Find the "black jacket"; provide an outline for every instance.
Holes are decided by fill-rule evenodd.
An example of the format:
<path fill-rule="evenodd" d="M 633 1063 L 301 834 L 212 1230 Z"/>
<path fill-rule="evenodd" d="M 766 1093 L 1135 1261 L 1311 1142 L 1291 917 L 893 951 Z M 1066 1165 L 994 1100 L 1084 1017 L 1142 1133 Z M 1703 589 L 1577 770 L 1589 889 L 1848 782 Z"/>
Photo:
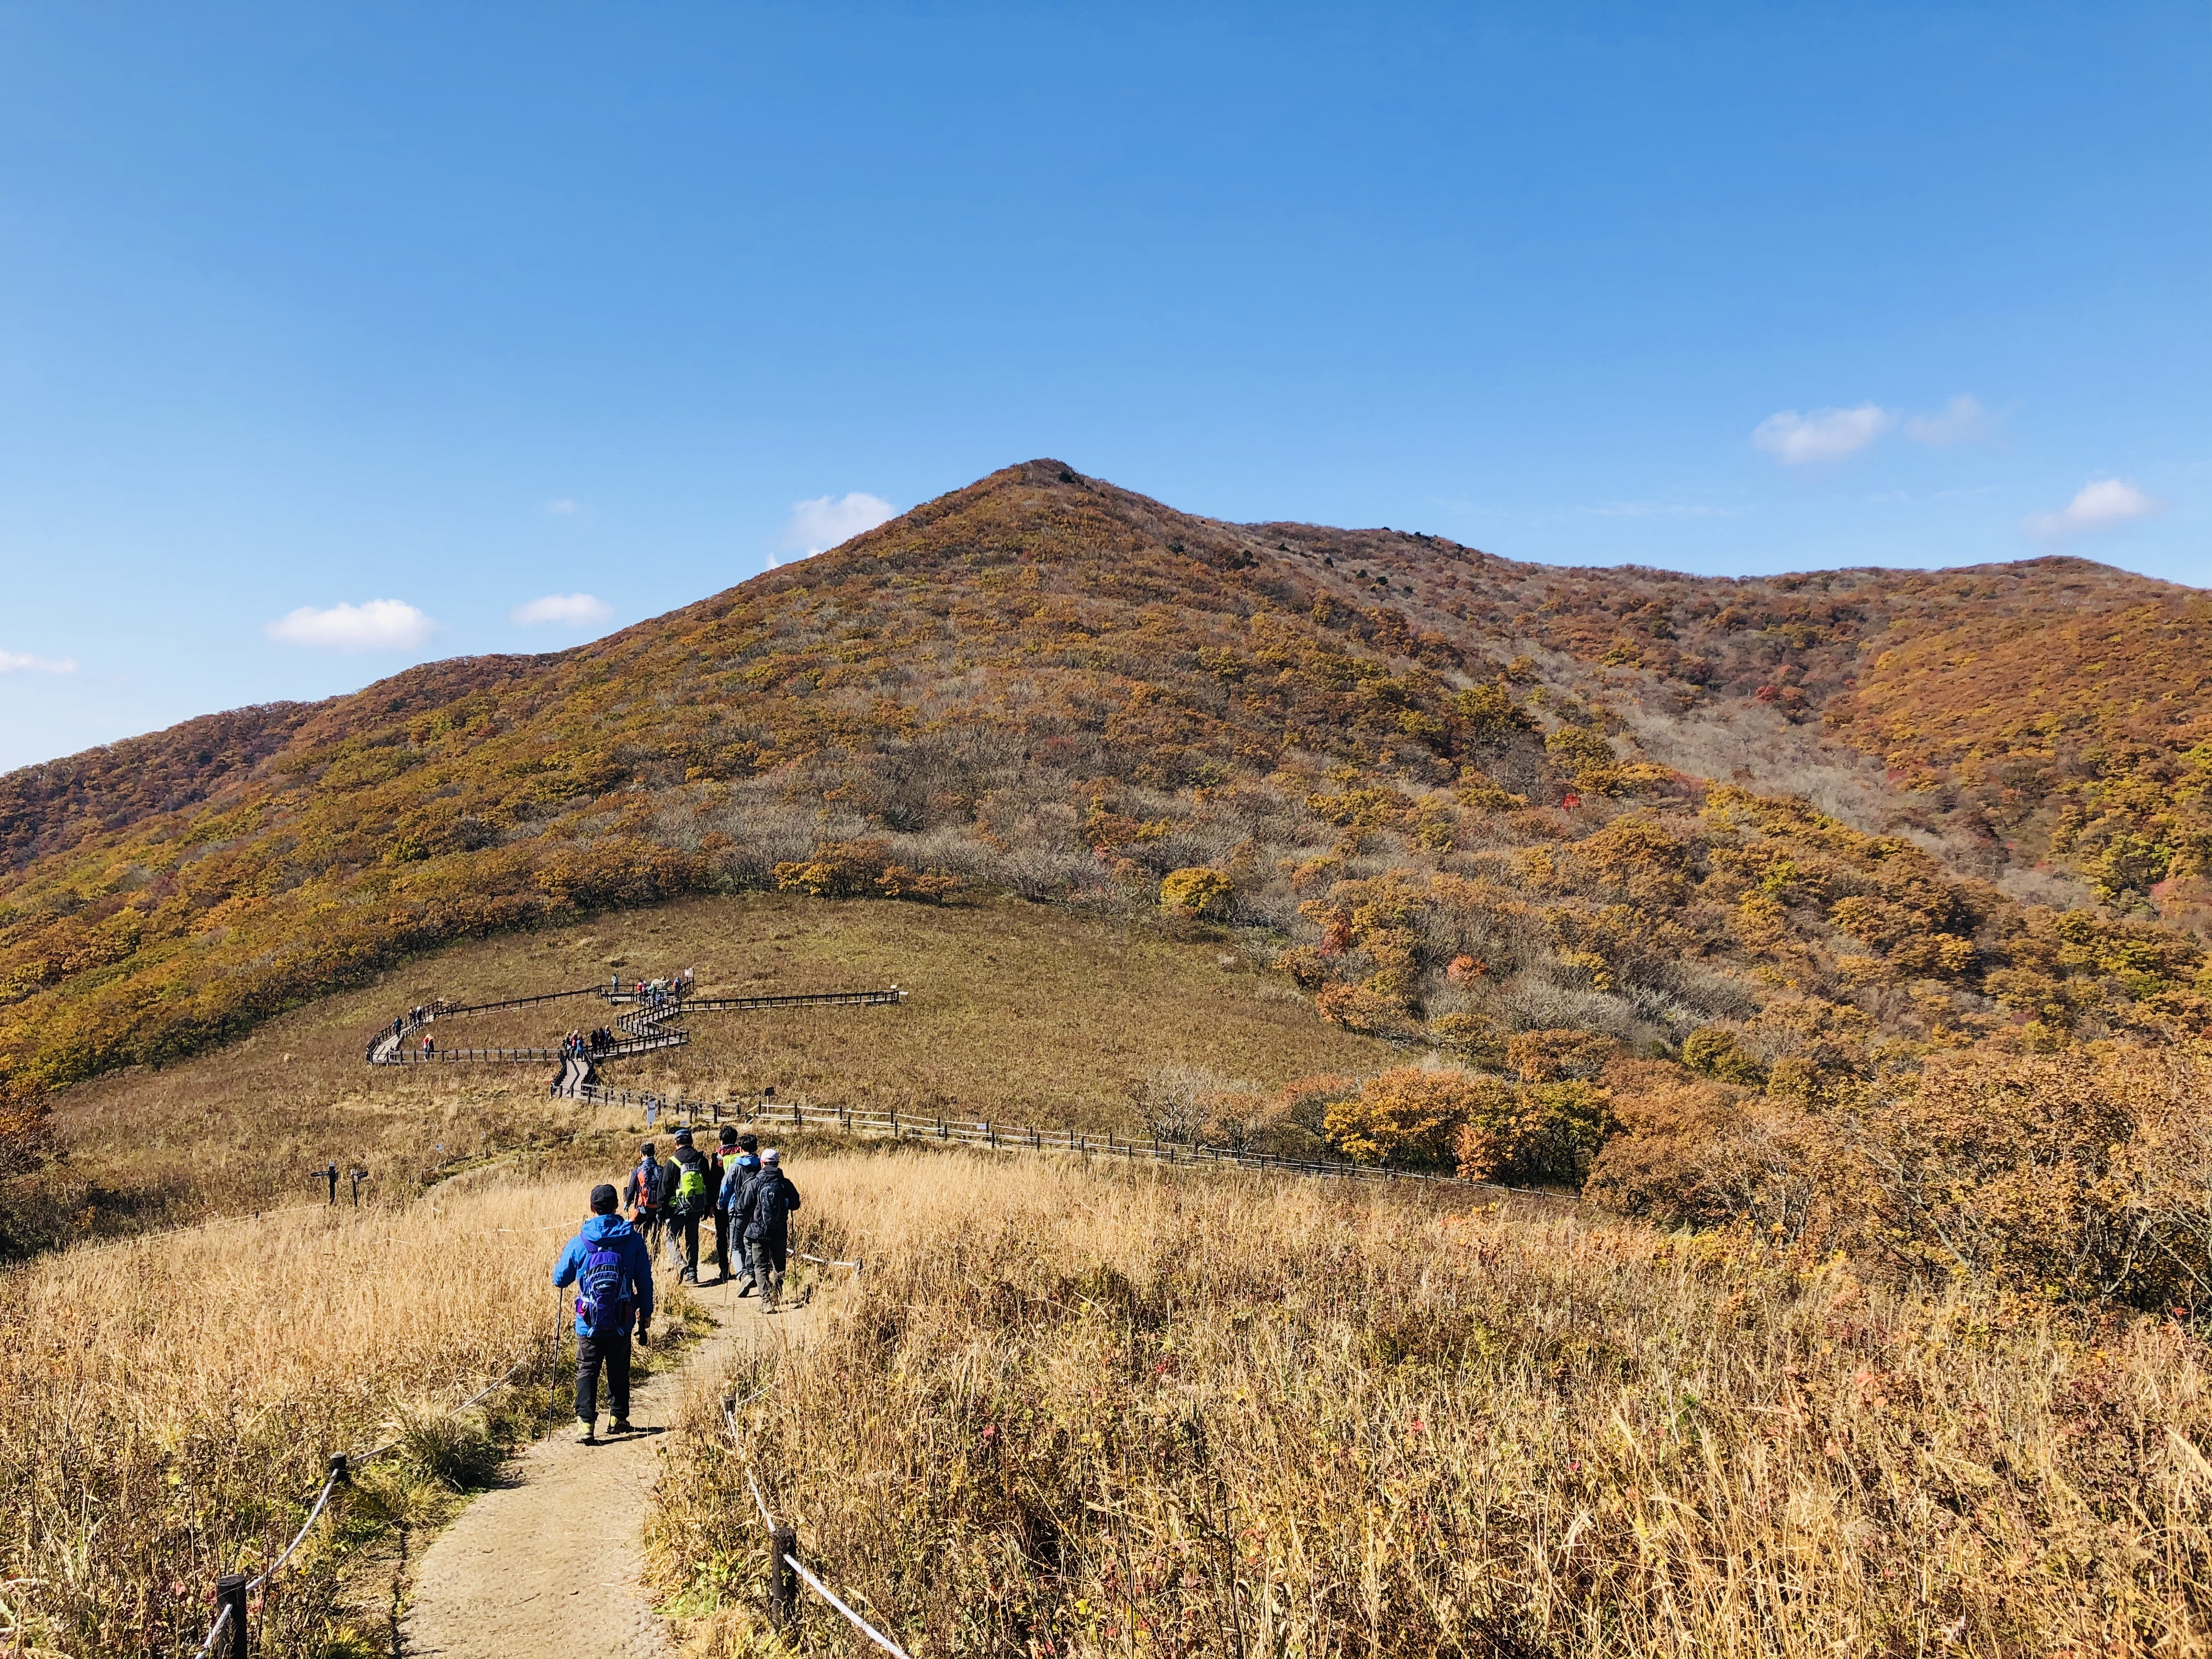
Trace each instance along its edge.
<path fill-rule="evenodd" d="M 776 1243 L 787 1241 L 787 1217 L 802 1206 L 797 1188 L 777 1169 L 764 1168 L 742 1194 L 732 1216 L 745 1240 Z"/>

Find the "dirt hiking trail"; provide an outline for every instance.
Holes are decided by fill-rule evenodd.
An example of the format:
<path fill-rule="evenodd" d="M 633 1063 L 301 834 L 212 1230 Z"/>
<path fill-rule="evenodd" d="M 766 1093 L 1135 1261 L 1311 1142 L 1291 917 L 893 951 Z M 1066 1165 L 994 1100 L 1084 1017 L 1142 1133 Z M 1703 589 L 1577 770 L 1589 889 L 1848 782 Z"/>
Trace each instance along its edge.
<path fill-rule="evenodd" d="M 692 1293 L 717 1322 L 683 1364 L 634 1388 L 630 1417 L 638 1432 L 588 1445 L 577 1443 L 573 1422 L 532 1444 L 509 1463 L 503 1483 L 475 1498 L 428 1547 L 416 1572 L 402 1627 L 402 1651 L 411 1659 L 558 1659 L 589 1654 L 666 1659 L 677 1648 L 642 1584 L 644 1516 L 661 1467 L 658 1449 L 679 1421 L 688 1396 L 715 1386 L 732 1355 L 803 1340 L 808 1309 L 763 1316 L 757 1303 L 711 1280 Z"/>

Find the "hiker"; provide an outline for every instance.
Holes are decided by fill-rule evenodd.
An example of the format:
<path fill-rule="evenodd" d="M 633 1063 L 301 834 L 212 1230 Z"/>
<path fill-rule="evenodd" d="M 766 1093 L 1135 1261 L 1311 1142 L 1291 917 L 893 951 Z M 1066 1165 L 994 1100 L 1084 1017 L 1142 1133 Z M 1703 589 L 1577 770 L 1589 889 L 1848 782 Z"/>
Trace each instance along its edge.
<path fill-rule="evenodd" d="M 717 1283 L 726 1283 L 732 1277 L 729 1248 L 730 1231 L 728 1206 L 726 1200 L 729 1175 L 741 1155 L 735 1127 L 726 1126 L 720 1130 L 719 1143 L 710 1161 L 714 1185 L 714 1249 L 719 1273 Z"/>
<path fill-rule="evenodd" d="M 653 1287 L 649 1249 L 632 1227 L 617 1214 L 618 1195 L 613 1185 L 600 1183 L 590 1192 L 591 1215 L 556 1261 L 551 1280 L 557 1289 L 577 1285 L 574 1305 L 577 1350 L 575 1415 L 582 1425 L 580 1443 L 594 1444 L 599 1377 L 605 1369 L 611 1434 L 631 1433 L 629 1418 L 633 1327 L 638 1344 L 649 1343 L 649 1324 L 653 1308 Z"/>
<path fill-rule="evenodd" d="M 771 1146 L 760 1154 L 761 1170 L 744 1194 L 734 1217 L 746 1245 L 764 1314 L 775 1313 L 781 1288 L 788 1243 L 788 1216 L 801 1207 L 800 1194 L 782 1172 L 779 1150 Z"/>
<path fill-rule="evenodd" d="M 710 1183 L 708 1162 L 694 1147 L 692 1132 L 687 1127 L 676 1133 L 676 1149 L 669 1168 L 667 1196 L 664 1203 L 672 1247 L 680 1265 L 680 1281 L 697 1285 L 699 1229 L 712 1203 L 714 1188 Z"/>
<path fill-rule="evenodd" d="M 718 1197 L 717 1234 L 738 1231 L 735 1219 L 753 1182 L 757 1180 L 761 1166 L 755 1138 L 748 1133 L 732 1151 L 735 1155 L 726 1160 L 726 1176 Z M 752 1294 L 757 1284 L 747 1246 L 740 1233 L 736 1246 L 739 1298 Z"/>
<path fill-rule="evenodd" d="M 623 1203 L 630 1212 L 631 1224 L 641 1236 L 649 1249 L 657 1246 L 662 1225 L 666 1167 L 655 1161 L 655 1144 L 647 1141 L 641 1147 L 641 1161 L 629 1176 L 622 1197 Z"/>

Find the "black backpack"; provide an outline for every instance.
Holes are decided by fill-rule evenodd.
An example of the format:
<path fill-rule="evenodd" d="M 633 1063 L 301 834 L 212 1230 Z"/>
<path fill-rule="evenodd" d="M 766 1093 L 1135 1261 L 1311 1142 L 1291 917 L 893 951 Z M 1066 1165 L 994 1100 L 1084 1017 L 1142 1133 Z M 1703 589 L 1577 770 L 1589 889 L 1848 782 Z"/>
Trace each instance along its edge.
<path fill-rule="evenodd" d="M 790 1212 L 800 1206 L 798 1194 L 779 1170 L 764 1170 L 757 1178 L 748 1199 L 751 1218 L 744 1233 L 749 1241 L 758 1241 L 781 1231 Z"/>

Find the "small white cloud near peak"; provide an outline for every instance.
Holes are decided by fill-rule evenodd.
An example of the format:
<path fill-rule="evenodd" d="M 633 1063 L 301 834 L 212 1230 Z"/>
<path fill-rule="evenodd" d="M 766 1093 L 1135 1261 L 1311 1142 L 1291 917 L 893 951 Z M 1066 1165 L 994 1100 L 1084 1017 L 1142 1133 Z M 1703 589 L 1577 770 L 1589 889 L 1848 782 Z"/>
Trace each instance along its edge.
<path fill-rule="evenodd" d="M 397 599 L 378 599 L 359 604 L 342 603 L 326 609 L 302 606 L 265 625 L 264 633 L 272 639 L 287 644 L 347 652 L 410 649 L 423 644 L 437 632 L 440 625 L 415 606 Z"/>
<path fill-rule="evenodd" d="M 794 502 L 780 539 L 782 550 L 811 557 L 894 518 L 899 510 L 890 503 L 869 493 L 854 492 L 840 496 L 826 496 Z"/>
<path fill-rule="evenodd" d="M 514 608 L 509 614 L 511 622 L 521 626 L 558 625 L 574 628 L 594 626 L 608 621 L 613 613 L 611 606 L 593 595 L 580 593 L 545 595 Z"/>
<path fill-rule="evenodd" d="M 33 654 L 0 649 L 0 673 L 35 672 L 61 675 L 72 674 L 77 672 L 77 664 L 74 659 L 52 659 Z"/>
<path fill-rule="evenodd" d="M 1852 409 L 1821 408 L 1803 415 L 1794 410 L 1780 411 L 1762 421 L 1750 436 L 1753 446 L 1790 466 L 1841 459 L 1867 447 L 1895 425 L 1895 415 L 1870 402 Z"/>
<path fill-rule="evenodd" d="M 2166 508 L 2166 502 L 2150 497 L 2130 482 L 2108 477 L 2086 483 L 2066 506 L 2057 512 L 2027 515 L 2021 521 L 2022 531 L 2038 539 L 2050 540 L 2112 529 L 2125 524 L 2157 515 Z"/>
<path fill-rule="evenodd" d="M 1974 396 L 1962 393 L 1950 399 L 1942 410 L 1913 416 L 1904 423 L 1905 436 L 1913 441 L 1938 448 L 1985 441 L 1994 434 L 1995 420 Z"/>

